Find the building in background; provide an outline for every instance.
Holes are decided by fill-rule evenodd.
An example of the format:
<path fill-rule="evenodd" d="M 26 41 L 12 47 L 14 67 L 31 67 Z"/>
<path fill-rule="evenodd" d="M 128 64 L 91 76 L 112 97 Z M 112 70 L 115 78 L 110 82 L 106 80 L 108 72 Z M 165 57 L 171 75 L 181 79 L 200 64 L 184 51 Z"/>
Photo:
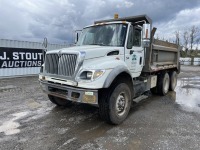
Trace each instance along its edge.
<path fill-rule="evenodd" d="M 34 75 L 39 73 L 41 65 L 43 64 L 43 59 L 44 51 L 47 50 L 47 51 L 51 50 L 65 48 L 69 46 L 65 44 L 64 45 L 60 44 L 52 44 L 48 43 L 46 49 L 43 44 L 43 43 L 36 42 L 20 41 L 16 40 L 0 39 L 0 78 L 9 77 L 13 77 L 27 75 Z"/>

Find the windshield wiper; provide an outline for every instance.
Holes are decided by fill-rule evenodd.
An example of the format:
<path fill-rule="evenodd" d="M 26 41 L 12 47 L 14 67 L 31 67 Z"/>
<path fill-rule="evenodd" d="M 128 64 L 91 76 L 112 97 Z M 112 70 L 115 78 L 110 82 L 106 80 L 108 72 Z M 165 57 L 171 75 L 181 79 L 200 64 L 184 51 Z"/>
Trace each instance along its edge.
<path fill-rule="evenodd" d="M 104 46 L 108 46 L 102 43 L 94 43 L 89 45 L 97 45 Z"/>

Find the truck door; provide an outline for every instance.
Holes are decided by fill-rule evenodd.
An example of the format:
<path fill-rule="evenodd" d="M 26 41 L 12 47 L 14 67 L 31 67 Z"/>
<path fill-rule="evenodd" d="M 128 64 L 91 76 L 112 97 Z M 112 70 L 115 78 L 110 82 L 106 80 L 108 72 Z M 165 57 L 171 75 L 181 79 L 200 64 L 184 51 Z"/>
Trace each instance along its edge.
<path fill-rule="evenodd" d="M 142 29 L 137 27 L 133 27 L 132 24 L 129 29 L 129 33 L 128 38 L 127 45 L 125 49 L 125 61 L 127 64 L 132 75 L 132 77 L 138 77 L 141 73 L 143 67 L 144 61 L 144 50 L 142 46 L 142 37 L 141 39 L 142 33 Z"/>

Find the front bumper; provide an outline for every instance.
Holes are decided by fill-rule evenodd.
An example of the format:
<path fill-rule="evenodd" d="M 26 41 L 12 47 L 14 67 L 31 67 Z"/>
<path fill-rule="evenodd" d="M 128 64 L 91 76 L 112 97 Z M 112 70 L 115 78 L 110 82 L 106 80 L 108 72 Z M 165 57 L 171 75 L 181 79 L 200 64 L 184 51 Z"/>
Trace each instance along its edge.
<path fill-rule="evenodd" d="M 63 85 L 59 83 L 55 83 L 39 79 L 40 85 L 43 91 L 48 94 L 51 95 L 65 99 L 76 102 L 82 103 L 86 103 L 91 104 L 98 105 L 98 90 L 85 89 L 81 88 L 64 85 Z"/>

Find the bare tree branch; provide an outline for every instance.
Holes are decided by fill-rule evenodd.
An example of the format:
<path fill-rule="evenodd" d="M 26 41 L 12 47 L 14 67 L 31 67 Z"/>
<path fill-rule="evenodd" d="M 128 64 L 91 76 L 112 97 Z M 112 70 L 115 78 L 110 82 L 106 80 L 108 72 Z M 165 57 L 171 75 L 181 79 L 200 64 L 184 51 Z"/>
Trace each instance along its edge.
<path fill-rule="evenodd" d="M 188 31 L 185 31 L 183 35 L 184 40 L 184 44 L 185 48 L 188 48 L 189 38 L 189 36 Z"/>
<path fill-rule="evenodd" d="M 176 43 L 178 45 L 180 45 L 180 32 L 179 31 L 175 31 Z"/>
<path fill-rule="evenodd" d="M 199 28 L 195 26 L 192 26 L 190 29 L 190 49 L 192 50 L 194 45 L 196 41 L 197 36 L 199 31 Z"/>

